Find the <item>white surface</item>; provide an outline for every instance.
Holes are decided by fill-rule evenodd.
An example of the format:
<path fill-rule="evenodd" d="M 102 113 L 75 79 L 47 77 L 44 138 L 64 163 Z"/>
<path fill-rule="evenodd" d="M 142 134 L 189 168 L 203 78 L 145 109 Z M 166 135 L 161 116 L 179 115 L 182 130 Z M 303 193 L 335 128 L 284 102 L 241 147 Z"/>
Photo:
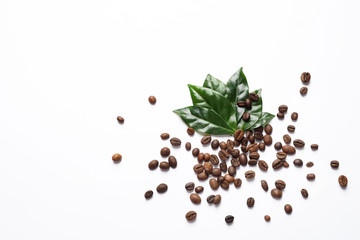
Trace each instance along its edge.
<path fill-rule="evenodd" d="M 0 7 L 0 213 L 0 239 L 142 239 L 148 236 L 153 239 L 219 238 L 258 239 L 359 239 L 358 222 L 359 211 L 360 167 L 357 146 L 359 132 L 358 123 L 359 115 L 358 72 L 360 49 L 358 2 L 354 1 L 102 1 L 14 1 L 0 0 Z M 287 104 L 290 112 L 299 111 L 299 118 L 293 138 L 303 138 L 308 146 L 295 156 L 316 163 L 313 168 L 295 168 L 291 162 L 295 157 L 289 157 L 290 167 L 276 172 L 271 169 L 265 174 L 257 169 L 255 181 L 247 182 L 242 175 L 249 167 L 239 169 L 238 174 L 243 180 L 242 188 L 235 190 L 232 185 L 228 193 L 218 189 L 224 199 L 219 207 L 207 206 L 206 197 L 211 193 L 207 182 L 201 184 L 207 189 L 201 195 L 203 202 L 200 206 L 193 206 L 184 187 L 187 181 L 198 183 L 191 167 L 197 162 L 184 148 L 184 143 L 190 140 L 194 146 L 200 146 L 200 136 L 187 137 L 185 125 L 172 110 L 192 104 L 186 83 L 201 85 L 208 72 L 225 81 L 242 65 L 252 90 L 263 87 L 264 110 L 275 113 L 279 104 Z M 183 139 L 182 149 L 171 150 L 178 160 L 178 167 L 167 172 L 148 171 L 147 164 L 152 159 L 161 159 L 159 149 L 170 144 L 158 137 L 163 131 Z M 282 200 L 276 201 L 260 187 L 260 179 L 266 179 L 271 189 L 276 179 L 284 179 L 287 184 Z M 288 113 L 284 121 L 272 120 L 274 142 L 280 140 L 291 120 Z M 308 95 L 304 98 L 297 93 L 302 85 L 299 77 L 302 71 L 311 71 L 312 77 Z M 155 194 L 149 202 L 142 196 L 147 189 L 155 189 L 159 182 L 166 182 L 170 187 L 165 195 Z M 192 208 L 198 212 L 197 222 L 188 224 L 183 215 Z M 336 178 L 341 174 L 348 176 L 349 184 L 346 190 L 340 189 Z M 272 147 L 260 156 L 270 164 L 276 157 Z M 120 164 L 112 164 L 111 155 L 119 151 L 124 157 Z M 291 203 L 294 210 L 291 216 L 286 215 L 283 210 L 284 203 Z M 234 224 L 228 227 L 223 220 L 228 213 L 235 216 Z M 339 170 L 332 170 L 328 162 L 337 158 L 341 164 Z M 245 202 L 250 195 L 256 200 L 254 209 L 248 209 Z M 159 99 L 155 107 L 148 104 L 147 97 L 153 94 Z M 308 189 L 310 196 L 306 201 L 300 196 L 300 189 L 304 187 Z M 315 182 L 308 182 L 305 177 L 310 171 L 316 174 Z M 309 148 L 310 143 L 319 143 L 319 150 L 313 153 Z M 116 115 L 125 117 L 125 125 L 118 125 Z M 268 224 L 262 219 L 265 214 L 271 215 L 272 221 Z M 211 152 L 211 147 L 201 150 Z"/>

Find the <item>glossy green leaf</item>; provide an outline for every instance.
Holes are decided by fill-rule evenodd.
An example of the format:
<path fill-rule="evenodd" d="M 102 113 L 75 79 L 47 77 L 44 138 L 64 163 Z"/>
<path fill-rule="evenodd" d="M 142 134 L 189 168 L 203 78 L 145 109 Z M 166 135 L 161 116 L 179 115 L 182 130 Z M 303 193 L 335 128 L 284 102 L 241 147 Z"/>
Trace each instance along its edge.
<path fill-rule="evenodd" d="M 228 100 L 228 99 L 223 96 L 219 93 L 213 90 L 208 88 L 191 85 L 188 85 L 194 106 L 199 106 L 211 109 L 223 119 L 231 128 L 235 129 L 237 124 L 236 113 L 235 107 Z"/>
<path fill-rule="evenodd" d="M 274 117 L 274 115 L 266 112 L 263 112 L 261 117 L 259 119 L 256 124 L 252 126 L 250 130 L 254 129 L 258 127 L 263 126 L 263 127 L 271 121 Z"/>
<path fill-rule="evenodd" d="M 261 93 L 262 89 L 258 89 L 258 90 L 253 91 L 258 94 L 259 98 L 259 100 L 255 102 L 252 103 L 252 108 L 248 111 L 250 114 L 250 120 L 247 122 L 245 122 L 242 118 L 240 121 L 237 127 L 239 129 L 247 130 L 252 129 L 252 126 L 256 124 L 259 119 L 262 115 L 262 98 Z"/>
<path fill-rule="evenodd" d="M 193 128 L 197 131 L 201 133 L 212 134 L 216 135 L 233 134 L 236 129 L 231 126 L 213 110 L 209 108 L 198 106 L 190 106 L 180 109 L 174 110 L 175 113 L 179 115 L 182 120 L 189 126 Z"/>
<path fill-rule="evenodd" d="M 219 93 L 223 96 L 227 98 L 228 90 L 226 86 L 223 82 L 218 79 L 214 77 L 209 74 L 208 74 L 204 82 L 203 87 L 209 88 Z"/>

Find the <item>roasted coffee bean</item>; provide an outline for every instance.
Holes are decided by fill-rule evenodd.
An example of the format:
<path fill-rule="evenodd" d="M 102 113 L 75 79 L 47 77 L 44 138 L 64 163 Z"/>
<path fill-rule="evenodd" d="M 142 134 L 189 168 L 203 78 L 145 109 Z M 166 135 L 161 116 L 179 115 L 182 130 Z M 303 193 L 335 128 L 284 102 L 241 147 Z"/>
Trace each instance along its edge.
<path fill-rule="evenodd" d="M 194 221 L 196 219 L 197 215 L 198 214 L 194 211 L 191 211 L 187 212 L 186 216 L 185 216 L 187 221 Z"/>
<path fill-rule="evenodd" d="M 122 157 L 122 155 L 118 153 L 117 153 L 113 155 L 112 158 L 113 162 L 118 163 L 121 161 Z"/>
<path fill-rule="evenodd" d="M 185 185 L 185 189 L 188 191 L 192 191 L 194 189 L 195 185 L 193 182 L 189 182 Z"/>
<path fill-rule="evenodd" d="M 232 176 L 235 176 L 236 174 L 236 168 L 234 166 L 230 166 L 228 169 L 228 173 Z"/>
<path fill-rule="evenodd" d="M 273 169 L 278 169 L 282 167 L 282 161 L 279 159 L 277 159 L 273 161 L 272 165 Z"/>
<path fill-rule="evenodd" d="M 291 137 L 287 134 L 286 133 L 283 137 L 283 139 L 286 144 L 290 144 L 291 142 Z"/>
<path fill-rule="evenodd" d="M 282 180 L 276 180 L 275 183 L 276 188 L 281 189 L 279 190 L 283 190 L 286 186 L 286 183 Z"/>
<path fill-rule="evenodd" d="M 295 166 L 299 167 L 303 166 L 303 161 L 300 159 L 295 159 L 293 162 Z"/>
<path fill-rule="evenodd" d="M 212 149 L 216 150 L 217 149 L 218 149 L 220 144 L 218 140 L 216 139 L 212 141 L 211 144 Z"/>
<path fill-rule="evenodd" d="M 248 122 L 250 120 L 250 116 L 249 112 L 244 112 L 243 116 L 242 114 L 242 119 L 246 122 Z"/>
<path fill-rule="evenodd" d="M 265 144 L 265 145 L 270 146 L 272 143 L 272 137 L 269 135 L 265 135 L 263 139 L 263 140 Z"/>
<path fill-rule="evenodd" d="M 201 139 L 201 143 L 204 145 L 206 145 L 210 143 L 212 138 L 210 137 L 212 136 L 205 136 Z"/>
<path fill-rule="evenodd" d="M 259 153 L 255 152 L 253 152 L 249 154 L 249 158 L 252 159 L 259 159 L 260 156 Z"/>
<path fill-rule="evenodd" d="M 251 144 L 253 144 L 255 141 L 255 136 L 251 135 L 251 137 L 250 135 L 248 139 Z"/>
<path fill-rule="evenodd" d="M 193 128 L 189 127 L 188 126 L 187 131 L 188 135 L 192 136 L 193 134 L 194 136 L 195 130 Z"/>
<path fill-rule="evenodd" d="M 256 166 L 258 162 L 257 159 L 249 159 L 248 162 L 249 166 Z"/>
<path fill-rule="evenodd" d="M 240 142 L 242 144 L 240 145 L 246 146 L 248 143 L 248 139 L 245 137 L 243 137 Z"/>
<path fill-rule="evenodd" d="M 158 167 L 159 163 L 158 160 L 153 160 L 149 162 L 148 166 L 150 170 L 154 170 Z"/>
<path fill-rule="evenodd" d="M 276 142 L 278 143 L 275 143 L 274 147 L 276 150 L 280 150 L 282 147 L 282 146 L 281 142 Z"/>
<path fill-rule="evenodd" d="M 271 190 L 271 194 L 273 198 L 280 199 L 282 196 L 282 191 L 280 189 L 276 188 L 275 188 Z"/>
<path fill-rule="evenodd" d="M 235 158 L 239 157 L 240 153 L 241 152 L 237 149 L 230 149 L 230 148 L 227 150 L 230 155 Z"/>
<path fill-rule="evenodd" d="M 289 166 L 289 164 L 285 161 L 283 161 L 282 164 L 283 167 L 288 168 Z"/>
<path fill-rule="evenodd" d="M 199 153 L 197 157 L 197 159 L 199 163 L 203 162 L 204 158 L 204 154 L 203 153 Z"/>
<path fill-rule="evenodd" d="M 309 161 L 306 165 L 307 167 L 311 167 L 314 166 L 314 163 L 310 161 L 310 163 Z"/>
<path fill-rule="evenodd" d="M 213 154 L 210 156 L 210 162 L 214 165 L 218 165 L 219 163 L 219 157 L 218 159 L 217 155 Z"/>
<path fill-rule="evenodd" d="M 245 106 L 247 109 L 251 109 L 252 107 L 252 102 L 248 97 L 245 101 Z"/>
<path fill-rule="evenodd" d="M 226 179 L 222 176 L 218 176 L 217 179 L 218 183 L 220 184 Z"/>
<path fill-rule="evenodd" d="M 178 138 L 174 137 L 170 139 L 170 141 L 171 145 L 176 147 L 181 145 L 181 140 Z"/>
<path fill-rule="evenodd" d="M 232 215 L 228 215 L 225 217 L 225 221 L 228 225 L 229 224 L 233 223 L 234 217 Z"/>
<path fill-rule="evenodd" d="M 218 153 L 218 155 L 222 161 L 224 161 L 228 159 L 229 157 L 229 153 L 228 155 L 227 151 L 223 150 L 220 150 Z"/>
<path fill-rule="evenodd" d="M 268 215 L 265 215 L 264 218 L 266 222 L 269 222 L 271 219 L 272 218 Z"/>
<path fill-rule="evenodd" d="M 146 191 L 144 195 L 145 199 L 150 199 L 153 195 L 153 191 L 151 190 L 147 190 L 149 191 Z"/>
<path fill-rule="evenodd" d="M 280 105 L 278 109 L 280 113 L 286 113 L 288 109 L 289 108 L 285 105 Z"/>
<path fill-rule="evenodd" d="M 255 176 L 255 172 L 251 170 L 247 171 L 245 173 L 245 178 L 249 179 L 253 179 Z"/>
<path fill-rule="evenodd" d="M 220 185 L 222 189 L 227 190 L 229 189 L 229 181 L 228 183 L 225 179 L 224 181 L 222 181 Z"/>
<path fill-rule="evenodd" d="M 254 132 L 255 139 L 260 141 L 261 140 L 265 139 L 264 138 L 263 134 L 261 133 L 263 132 Z"/>
<path fill-rule="evenodd" d="M 211 174 L 213 167 L 211 163 L 209 162 L 205 162 L 204 165 L 204 169 L 207 175 L 208 173 L 208 175 Z"/>
<path fill-rule="evenodd" d="M 191 143 L 189 142 L 188 141 L 185 145 L 185 149 L 188 151 L 192 150 L 191 149 Z"/>
<path fill-rule="evenodd" d="M 282 160 L 286 159 L 287 155 L 286 153 L 282 152 L 277 152 L 276 157 L 281 160 Z"/>
<path fill-rule="evenodd" d="M 234 139 L 238 141 L 240 141 L 244 136 L 244 131 L 241 129 L 239 129 L 235 131 L 234 135 Z"/>
<path fill-rule="evenodd" d="M 231 161 L 232 166 L 237 167 L 241 166 L 240 165 L 240 160 L 237 158 L 232 158 Z"/>
<path fill-rule="evenodd" d="M 289 145 L 285 145 L 282 147 L 282 151 L 289 155 L 295 154 L 296 153 L 296 149 L 293 147 Z"/>
<path fill-rule="evenodd" d="M 217 194 L 214 198 L 213 204 L 214 203 L 216 205 L 218 205 L 221 201 L 221 195 Z"/>
<path fill-rule="evenodd" d="M 265 132 L 267 135 L 271 135 L 273 130 L 272 126 L 269 124 L 268 123 L 265 127 Z"/>
<path fill-rule="evenodd" d="M 311 144 L 311 149 L 314 150 L 318 150 L 318 144 Z"/>
<path fill-rule="evenodd" d="M 228 139 L 227 142 L 227 148 L 229 149 L 230 148 L 234 148 L 234 142 L 232 140 Z"/>
<path fill-rule="evenodd" d="M 234 185 L 237 189 L 238 188 L 241 186 L 242 182 L 243 181 L 239 178 L 235 178 L 234 181 Z"/>
<path fill-rule="evenodd" d="M 194 165 L 193 169 L 195 173 L 200 173 L 204 171 L 204 166 L 203 165 L 199 163 L 199 164 Z"/>
<path fill-rule="evenodd" d="M 308 194 L 309 195 L 307 190 L 305 189 L 303 189 L 302 188 L 301 193 L 304 198 L 308 198 Z"/>
<path fill-rule="evenodd" d="M 247 130 L 249 131 L 246 131 L 246 138 L 248 138 L 253 134 L 251 130 Z"/>
<path fill-rule="evenodd" d="M 241 142 L 234 139 L 233 142 L 234 142 L 234 146 L 238 147 L 239 145 L 240 147 Z"/>
<path fill-rule="evenodd" d="M 335 169 L 339 167 L 339 162 L 337 160 L 333 160 L 333 162 L 332 160 L 330 164 L 331 166 L 331 167 Z"/>
<path fill-rule="evenodd" d="M 171 168 L 176 168 L 177 166 L 177 161 L 175 157 L 173 156 L 169 156 L 168 161 L 170 165 Z"/>
<path fill-rule="evenodd" d="M 167 133 L 162 133 L 160 136 L 162 140 L 166 140 L 171 136 Z"/>
<path fill-rule="evenodd" d="M 242 166 L 246 166 L 247 164 L 247 157 L 243 152 L 241 155 L 240 153 L 239 159 L 240 163 Z"/>
<path fill-rule="evenodd" d="M 118 115 L 117 120 L 120 124 L 123 124 L 124 122 L 124 118 L 120 116 L 119 117 Z"/>
<path fill-rule="evenodd" d="M 227 149 L 227 145 L 223 140 L 220 144 L 220 149 L 225 150 Z"/>
<path fill-rule="evenodd" d="M 170 149 L 167 147 L 163 147 L 160 152 L 161 156 L 164 157 L 168 157 L 170 154 Z"/>
<path fill-rule="evenodd" d="M 345 188 L 347 185 L 348 184 L 348 180 L 346 176 L 342 175 L 340 177 L 339 175 L 338 181 L 341 187 Z"/>
<path fill-rule="evenodd" d="M 302 82 L 306 84 L 310 82 L 311 76 L 309 72 L 304 72 L 301 74 L 301 78 L 300 78 Z"/>
<path fill-rule="evenodd" d="M 148 100 L 150 103 L 151 104 L 155 104 L 156 102 L 156 98 L 153 96 L 149 96 Z"/>
<path fill-rule="evenodd" d="M 250 100 L 254 101 L 252 102 L 257 102 L 259 99 L 258 93 L 257 95 L 254 91 L 253 93 L 250 93 L 249 96 Z"/>
<path fill-rule="evenodd" d="M 295 126 L 291 125 L 288 125 L 287 130 L 292 133 L 295 132 Z"/>
<path fill-rule="evenodd" d="M 170 168 L 170 164 L 168 162 L 164 161 L 160 162 L 160 166 L 159 164 L 160 169 L 164 170 L 168 170 Z"/>
<path fill-rule="evenodd" d="M 307 94 L 308 90 L 308 88 L 306 87 L 302 87 L 299 92 L 300 92 L 301 95 L 304 96 Z"/>
<path fill-rule="evenodd" d="M 190 199 L 192 203 L 196 204 L 200 204 L 201 202 L 201 198 L 198 194 L 194 193 L 193 192 L 190 196 Z"/>
<path fill-rule="evenodd" d="M 311 173 L 310 174 L 306 174 L 308 175 L 306 176 L 308 180 L 314 180 L 315 178 L 315 174 Z"/>
<path fill-rule="evenodd" d="M 203 192 L 204 188 L 201 186 L 197 186 L 195 189 L 196 194 L 197 193 L 199 193 Z"/>
<path fill-rule="evenodd" d="M 218 179 L 213 178 L 209 180 L 209 184 L 211 188 L 211 189 L 216 190 L 219 188 L 219 184 L 217 180 Z"/>
<path fill-rule="evenodd" d="M 293 112 L 291 115 L 291 119 L 294 121 L 296 121 L 298 118 L 298 113 L 297 112 Z"/>
<path fill-rule="evenodd" d="M 284 209 L 287 214 L 291 214 L 292 212 L 292 206 L 290 204 L 286 204 L 284 207 Z"/>
<path fill-rule="evenodd" d="M 294 146 L 297 148 L 303 148 L 305 146 L 305 142 L 300 139 L 295 139 L 293 142 Z"/>
<path fill-rule="evenodd" d="M 225 174 L 224 178 L 226 182 L 227 181 L 229 183 L 235 182 L 234 181 L 234 177 L 229 174 Z"/>
<path fill-rule="evenodd" d="M 267 171 L 268 169 L 268 164 L 263 160 L 259 160 L 258 163 L 259 168 L 263 171 Z"/>
<path fill-rule="evenodd" d="M 266 181 L 265 180 L 261 180 L 261 187 L 262 187 L 264 191 L 268 191 L 268 185 Z"/>
<path fill-rule="evenodd" d="M 213 168 L 211 174 L 216 177 L 220 176 L 221 175 L 221 171 L 220 168 Z"/>
<path fill-rule="evenodd" d="M 255 152 L 258 151 L 259 147 L 256 143 L 252 143 L 254 144 L 250 144 L 247 148 L 247 150 L 251 152 Z"/>
<path fill-rule="evenodd" d="M 261 132 L 262 133 L 264 129 L 262 128 L 264 127 L 260 126 L 256 128 L 254 128 L 254 132 Z"/>
<path fill-rule="evenodd" d="M 192 155 L 195 157 L 197 157 L 198 156 L 200 152 L 199 148 L 194 148 L 192 151 Z"/>
<path fill-rule="evenodd" d="M 158 193 L 163 193 L 167 191 L 168 187 L 165 183 L 162 183 L 158 185 L 156 189 Z"/>
<path fill-rule="evenodd" d="M 202 180 L 200 181 L 205 180 L 208 178 L 208 174 L 207 176 L 206 172 L 202 172 L 198 174 L 197 175 L 198 180 Z"/>
<path fill-rule="evenodd" d="M 210 161 L 211 155 L 209 153 L 205 153 L 204 156 L 204 160 L 205 162 L 209 162 Z"/>
<path fill-rule="evenodd" d="M 250 208 L 254 206 L 255 201 L 253 197 L 249 197 L 247 200 L 247 206 Z"/>
<path fill-rule="evenodd" d="M 220 169 L 222 172 L 226 172 L 227 170 L 227 166 L 226 162 L 221 162 L 220 165 Z"/>
<path fill-rule="evenodd" d="M 238 101 L 237 103 L 238 107 L 245 107 L 246 104 L 245 101 Z"/>
<path fill-rule="evenodd" d="M 259 142 L 259 149 L 260 151 L 264 151 L 266 147 L 265 143 L 261 142 L 260 144 Z"/>
<path fill-rule="evenodd" d="M 277 117 L 280 119 L 284 119 L 285 116 L 284 113 L 279 112 L 278 114 L 277 112 Z"/>
<path fill-rule="evenodd" d="M 209 195 L 207 198 L 207 202 L 210 204 L 214 203 L 214 201 L 215 195 Z"/>

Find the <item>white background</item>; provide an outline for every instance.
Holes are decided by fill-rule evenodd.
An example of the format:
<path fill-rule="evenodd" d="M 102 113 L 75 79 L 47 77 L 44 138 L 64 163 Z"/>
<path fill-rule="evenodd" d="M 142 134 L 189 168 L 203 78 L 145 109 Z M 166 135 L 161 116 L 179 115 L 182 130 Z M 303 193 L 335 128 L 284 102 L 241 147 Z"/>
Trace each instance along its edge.
<path fill-rule="evenodd" d="M 359 132 L 358 92 L 360 43 L 359 25 L 360 19 L 358 2 L 354 1 L 138 1 L 73 0 L 51 1 L 0 1 L 0 239 L 144 239 L 193 239 L 197 238 L 272 239 L 359 239 L 360 163 L 357 147 Z M 196 160 L 183 148 L 186 140 L 199 147 L 200 134 L 190 138 L 186 133 L 186 126 L 172 110 L 192 104 L 186 84 L 201 85 L 208 73 L 225 81 L 242 65 L 251 89 L 263 88 L 264 110 L 276 114 L 279 104 L 288 104 L 289 112 L 298 111 L 299 117 L 293 137 L 306 140 L 306 148 L 288 159 L 291 167 L 274 172 L 271 168 L 265 174 L 256 168 L 255 181 L 245 181 L 243 174 L 252 167 L 240 167 L 237 176 L 244 180 L 241 189 L 217 190 L 224 198 L 218 207 L 209 206 L 205 199 L 211 192 L 207 182 L 201 183 L 205 188 L 200 206 L 193 206 L 184 188 L 185 182 L 192 181 L 199 184 L 192 170 Z M 148 170 L 147 163 L 153 159 L 163 160 L 159 154 L 160 147 L 169 146 L 169 141 L 162 141 L 159 136 L 164 131 L 183 140 L 182 149 L 171 149 L 178 160 L 178 167 L 165 172 Z M 266 179 L 272 189 L 275 180 L 282 179 L 288 184 L 281 200 L 274 199 L 260 188 L 260 179 Z M 292 122 L 288 113 L 284 121 L 272 120 L 274 142 L 279 141 L 286 132 L 286 126 Z M 307 97 L 300 97 L 299 90 L 301 86 L 300 75 L 303 71 L 311 71 L 312 77 Z M 147 189 L 155 189 L 160 182 L 166 182 L 170 189 L 163 195 L 156 194 L 147 202 L 142 195 Z M 292 162 L 295 157 L 316 163 L 313 168 L 295 168 Z M 270 164 L 275 158 L 275 151 L 272 146 L 260 156 Z M 198 213 L 197 221 L 190 224 L 185 220 L 185 212 L 195 209 Z M 349 184 L 346 190 L 340 188 L 336 178 L 342 174 L 348 176 Z M 124 155 L 121 164 L 114 164 L 110 158 L 116 151 Z M 287 202 L 293 205 L 293 215 L 286 215 L 282 209 Z M 235 222 L 229 226 L 223 220 L 228 213 L 235 216 Z M 340 160 L 340 169 L 332 170 L 329 164 L 332 159 Z M 149 95 L 155 95 L 159 101 L 154 107 L 146 101 Z M 253 209 L 247 209 L 246 200 L 251 195 L 256 201 Z M 300 188 L 307 188 L 310 195 L 305 201 L 300 194 Z M 311 172 L 317 174 L 314 182 L 307 181 L 305 175 Z M 319 143 L 318 152 L 310 151 L 310 143 Z M 126 119 L 122 126 L 115 120 L 119 114 Z M 263 218 L 266 213 L 272 216 L 271 223 L 266 223 Z M 208 146 L 201 151 L 213 152 Z"/>

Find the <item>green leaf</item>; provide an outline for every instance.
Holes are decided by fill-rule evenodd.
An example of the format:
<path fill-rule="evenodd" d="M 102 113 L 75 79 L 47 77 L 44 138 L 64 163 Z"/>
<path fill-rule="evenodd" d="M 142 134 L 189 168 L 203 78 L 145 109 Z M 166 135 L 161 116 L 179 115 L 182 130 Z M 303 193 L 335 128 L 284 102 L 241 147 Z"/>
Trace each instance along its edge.
<path fill-rule="evenodd" d="M 225 97 L 227 97 L 228 91 L 227 87 L 226 86 L 223 82 L 218 79 L 214 77 L 209 74 L 208 74 L 204 82 L 203 87 L 209 88 L 219 93 Z"/>
<path fill-rule="evenodd" d="M 236 129 L 236 125 L 237 123 L 235 107 L 228 101 L 228 99 L 223 96 L 219 93 L 211 89 L 192 85 L 188 85 L 190 91 L 194 107 L 195 106 L 200 106 L 211 109 L 231 127 L 231 128 Z"/>
<path fill-rule="evenodd" d="M 182 120 L 189 126 L 193 128 L 197 131 L 201 133 L 219 135 L 229 134 L 233 134 L 236 129 L 233 128 L 222 118 L 213 110 L 209 108 L 198 106 L 191 106 L 180 109 L 174 110 L 175 113 L 179 115 Z"/>
<path fill-rule="evenodd" d="M 237 127 L 239 129 L 247 130 L 252 129 L 252 126 L 256 124 L 259 119 L 262 115 L 262 100 L 261 93 L 262 89 L 258 89 L 258 90 L 253 91 L 258 94 L 259 97 L 258 101 L 252 103 L 252 107 L 251 110 L 247 111 L 250 113 L 250 120 L 247 122 L 245 122 L 241 117 L 241 119 Z"/>
<path fill-rule="evenodd" d="M 251 129 L 254 129 L 258 127 L 263 126 L 263 127 L 267 124 L 275 117 L 274 115 L 267 112 L 263 112 L 261 117 L 259 119 L 256 124 L 251 127 Z"/>
<path fill-rule="evenodd" d="M 246 77 L 245 76 L 241 67 L 238 71 L 234 73 L 228 81 L 226 85 L 228 89 L 228 95 L 227 97 L 231 103 L 235 106 L 237 106 L 237 102 L 241 100 L 244 101 L 249 95 L 249 89 Z M 238 122 L 245 110 L 244 108 L 237 108 L 237 113 L 236 118 Z"/>

